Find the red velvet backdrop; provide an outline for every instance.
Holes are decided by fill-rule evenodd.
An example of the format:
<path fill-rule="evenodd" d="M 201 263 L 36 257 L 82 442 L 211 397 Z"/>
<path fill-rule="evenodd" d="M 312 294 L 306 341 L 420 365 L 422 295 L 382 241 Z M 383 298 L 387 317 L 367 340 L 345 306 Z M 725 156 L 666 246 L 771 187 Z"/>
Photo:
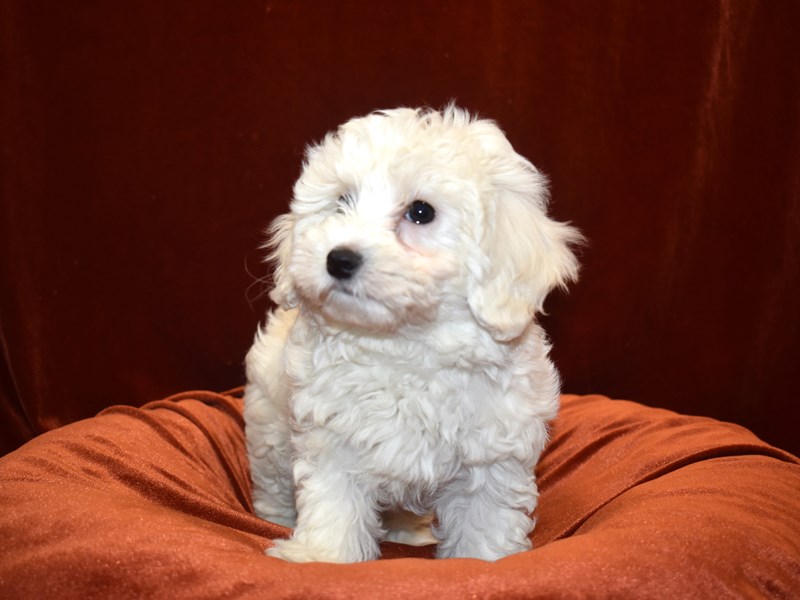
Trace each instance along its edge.
<path fill-rule="evenodd" d="M 797 434 L 799 378 L 800 238 L 800 3 L 793 0 L 573 1 L 434 2 L 160 1 L 76 2 L 7 0 L 0 6 L 2 46 L 2 199 L 0 217 L 0 320 L 4 355 L 0 368 L 2 453 L 46 429 L 93 414 L 109 404 L 143 402 L 188 388 L 225 389 L 242 383 L 242 358 L 267 305 L 259 279 L 266 274 L 258 249 L 264 226 L 286 206 L 305 145 L 350 116 L 395 105 L 442 105 L 450 99 L 499 121 L 516 147 L 551 177 L 554 215 L 578 225 L 591 241 L 583 253 L 582 281 L 569 294 L 552 297 L 546 321 L 568 392 L 596 392 L 742 423 L 773 444 L 800 453 Z"/>

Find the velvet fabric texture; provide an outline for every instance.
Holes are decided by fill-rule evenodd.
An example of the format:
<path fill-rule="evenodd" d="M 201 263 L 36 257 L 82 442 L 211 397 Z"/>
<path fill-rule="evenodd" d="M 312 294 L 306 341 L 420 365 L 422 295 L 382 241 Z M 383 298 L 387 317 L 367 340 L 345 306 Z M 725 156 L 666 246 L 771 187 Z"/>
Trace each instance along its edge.
<path fill-rule="evenodd" d="M 533 550 L 492 563 L 466 559 L 432 560 L 433 547 L 416 548 L 384 543 L 382 560 L 352 565 L 286 563 L 262 554 L 272 539 L 288 535 L 289 530 L 253 516 L 239 397 L 192 391 L 138 408 L 121 406 L 44 435 L 0 460 L 0 539 L 4 540 L 0 569 L 0 597 L 5 598 L 444 598 L 498 598 L 623 597 L 656 598 L 795 597 L 800 587 L 800 514 L 796 508 L 800 484 L 800 460 L 767 444 L 738 426 L 597 396 L 563 396 L 563 411 L 554 424 L 551 442 L 537 470 L 541 492 Z"/>
<path fill-rule="evenodd" d="M 262 231 L 273 217 L 286 210 L 305 146 L 348 118 L 383 107 L 458 104 L 498 121 L 516 148 L 551 178 L 553 217 L 577 225 L 587 237 L 580 283 L 548 300 L 545 327 L 554 342 L 553 355 L 570 393 L 601 393 L 742 424 L 772 444 L 800 454 L 797 358 L 800 354 L 800 68 L 800 3 L 795 0 L 501 0 L 489 2 L 340 0 L 335 2 L 122 0 L 110 2 L 4 0 L 0 5 L 0 348 L 0 454 L 44 431 L 95 414 L 111 403 L 139 404 L 187 389 L 227 390 L 243 383 L 242 360 L 265 309 Z"/>

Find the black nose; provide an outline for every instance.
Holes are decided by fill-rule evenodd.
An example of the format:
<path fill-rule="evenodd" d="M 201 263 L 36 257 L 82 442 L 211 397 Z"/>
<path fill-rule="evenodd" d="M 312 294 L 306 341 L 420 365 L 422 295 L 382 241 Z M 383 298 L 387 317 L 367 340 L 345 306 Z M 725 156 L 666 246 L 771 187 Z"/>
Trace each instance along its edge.
<path fill-rule="evenodd" d="M 360 266 L 363 260 L 360 254 L 348 248 L 339 247 L 331 250 L 327 256 L 326 268 L 329 274 L 333 277 L 340 280 L 346 280 L 353 276 Z"/>

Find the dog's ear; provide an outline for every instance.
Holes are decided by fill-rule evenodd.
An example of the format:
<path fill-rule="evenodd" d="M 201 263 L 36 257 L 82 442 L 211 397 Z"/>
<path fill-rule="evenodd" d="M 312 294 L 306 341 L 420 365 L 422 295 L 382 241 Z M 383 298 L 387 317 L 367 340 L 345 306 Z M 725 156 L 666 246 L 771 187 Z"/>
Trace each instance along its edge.
<path fill-rule="evenodd" d="M 288 213 L 278 217 L 273 221 L 268 230 L 269 238 L 266 245 L 271 251 L 266 260 L 273 264 L 273 280 L 274 286 L 270 293 L 270 299 L 279 306 L 286 309 L 295 307 L 298 303 L 298 299 L 294 287 L 293 279 L 288 271 L 288 267 L 292 250 L 292 237 L 295 221 L 294 215 Z"/>
<path fill-rule="evenodd" d="M 578 263 L 571 247 L 584 239 L 574 227 L 550 219 L 546 213 L 548 196 L 546 179 L 523 157 L 515 153 L 501 132 L 490 122 L 478 121 L 488 140 L 490 183 L 481 200 L 484 216 L 478 246 L 477 268 L 473 270 L 468 298 L 473 317 L 499 341 L 509 341 L 519 336 L 538 312 L 543 312 L 544 299 L 554 287 L 563 287 L 578 277 Z"/>

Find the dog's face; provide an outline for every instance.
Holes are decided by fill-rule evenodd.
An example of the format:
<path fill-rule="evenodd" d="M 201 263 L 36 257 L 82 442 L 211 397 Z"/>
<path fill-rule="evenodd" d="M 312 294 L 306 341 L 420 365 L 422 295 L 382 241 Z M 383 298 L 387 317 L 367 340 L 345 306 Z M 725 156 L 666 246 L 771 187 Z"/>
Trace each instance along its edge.
<path fill-rule="evenodd" d="M 273 258 L 276 262 L 274 302 L 288 308 L 301 302 L 333 323 L 375 332 L 393 332 L 407 325 L 417 325 L 448 318 L 443 307 L 457 311 L 460 305 L 498 340 L 511 340 L 523 331 L 551 288 L 576 277 L 577 263 L 568 245 L 580 238 L 576 230 L 547 218 L 545 181 L 527 160 L 515 153 L 501 131 L 490 121 L 471 119 L 468 114 L 452 106 L 441 113 L 423 110 L 398 109 L 351 120 L 308 151 L 303 171 L 295 187 L 291 211 L 272 224 Z"/>

